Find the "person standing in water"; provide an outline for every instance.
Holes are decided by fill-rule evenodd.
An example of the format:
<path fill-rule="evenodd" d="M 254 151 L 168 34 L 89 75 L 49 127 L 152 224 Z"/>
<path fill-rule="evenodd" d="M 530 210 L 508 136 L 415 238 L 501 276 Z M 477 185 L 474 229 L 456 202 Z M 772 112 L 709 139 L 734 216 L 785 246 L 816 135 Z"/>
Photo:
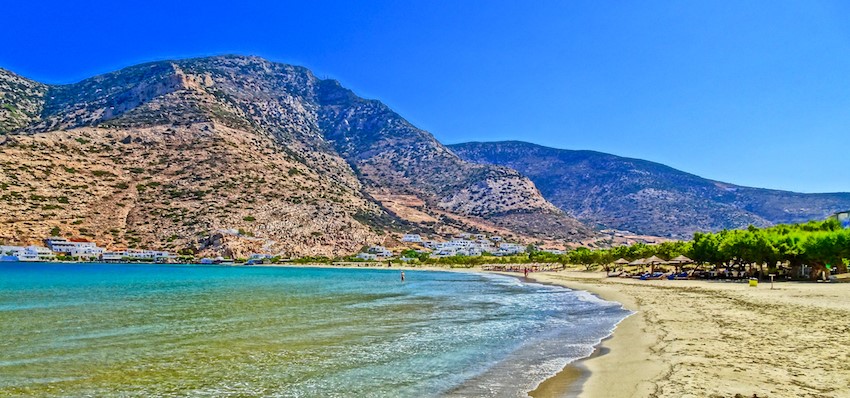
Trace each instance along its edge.
<path fill-rule="evenodd" d="M 404 282 L 405 280 L 405 276 L 404 271 L 401 271 L 401 281 Z"/>

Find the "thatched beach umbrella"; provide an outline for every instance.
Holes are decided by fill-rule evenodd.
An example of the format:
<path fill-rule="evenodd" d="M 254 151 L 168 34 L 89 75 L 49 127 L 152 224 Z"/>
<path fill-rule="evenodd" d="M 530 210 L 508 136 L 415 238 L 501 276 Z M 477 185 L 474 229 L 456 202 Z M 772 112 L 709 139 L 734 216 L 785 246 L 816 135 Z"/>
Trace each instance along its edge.
<path fill-rule="evenodd" d="M 668 262 L 654 255 L 644 260 L 645 264 L 665 264 Z"/>
<path fill-rule="evenodd" d="M 687 257 L 683 255 L 679 255 L 669 261 L 670 263 L 675 265 L 676 267 L 676 272 L 678 272 L 680 267 L 681 266 L 685 264 L 692 264 L 695 262 L 694 261 Z"/>
<path fill-rule="evenodd" d="M 684 264 L 689 264 L 694 263 L 694 261 L 687 257 L 683 255 L 680 255 L 670 260 L 671 263 Z"/>
<path fill-rule="evenodd" d="M 623 266 L 629 264 L 629 261 L 624 259 L 625 258 L 620 258 L 620 259 L 613 261 L 612 264 L 614 264 L 614 269 L 616 272 L 617 268 L 623 268 Z"/>
<path fill-rule="evenodd" d="M 654 255 L 644 260 L 645 263 L 650 265 L 650 272 L 654 272 L 654 265 L 659 264 L 667 264 L 668 262 Z"/>
<path fill-rule="evenodd" d="M 637 266 L 641 267 L 641 270 L 643 270 L 643 266 L 645 265 L 644 259 L 638 259 L 628 263 L 628 265 L 633 266 Z"/>

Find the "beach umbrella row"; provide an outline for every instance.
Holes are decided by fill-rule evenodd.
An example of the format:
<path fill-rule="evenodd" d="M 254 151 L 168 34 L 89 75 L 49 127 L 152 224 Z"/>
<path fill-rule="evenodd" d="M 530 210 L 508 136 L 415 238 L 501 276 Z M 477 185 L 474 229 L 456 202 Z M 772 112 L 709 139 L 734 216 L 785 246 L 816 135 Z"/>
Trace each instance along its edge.
<path fill-rule="evenodd" d="M 656 256 L 652 256 L 648 258 L 644 259 L 638 259 L 630 262 L 623 258 L 621 258 L 613 262 L 614 264 L 621 265 L 641 265 L 664 264 L 687 264 L 694 263 L 694 261 L 684 255 L 680 255 L 670 260 L 665 260 L 661 258 Z"/>
<path fill-rule="evenodd" d="M 683 255 L 680 255 L 670 260 L 670 263 L 679 264 L 689 264 L 694 263 L 694 261 L 687 257 Z"/>
<path fill-rule="evenodd" d="M 648 265 L 652 268 L 656 265 L 669 264 L 678 266 L 685 264 L 691 264 L 695 262 L 684 255 L 680 255 L 670 260 L 666 260 L 654 255 L 645 259 L 638 259 L 630 262 L 623 258 L 621 258 L 613 262 L 618 265 L 643 266 Z"/>

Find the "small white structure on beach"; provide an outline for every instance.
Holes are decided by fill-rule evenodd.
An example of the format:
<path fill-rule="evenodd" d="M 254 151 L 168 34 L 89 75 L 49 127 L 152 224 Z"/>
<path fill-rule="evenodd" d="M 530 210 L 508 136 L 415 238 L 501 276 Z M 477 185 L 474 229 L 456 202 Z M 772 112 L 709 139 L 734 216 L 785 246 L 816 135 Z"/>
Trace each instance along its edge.
<path fill-rule="evenodd" d="M 830 218 L 837 220 L 842 226 L 844 228 L 850 228 L 850 210 L 847 211 L 839 212 L 833 214 Z"/>

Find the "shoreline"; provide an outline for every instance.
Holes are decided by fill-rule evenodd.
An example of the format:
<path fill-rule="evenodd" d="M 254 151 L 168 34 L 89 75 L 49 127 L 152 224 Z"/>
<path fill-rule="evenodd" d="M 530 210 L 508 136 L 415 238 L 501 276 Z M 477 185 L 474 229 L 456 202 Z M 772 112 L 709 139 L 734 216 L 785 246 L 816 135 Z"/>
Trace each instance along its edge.
<path fill-rule="evenodd" d="M 625 394 L 607 395 L 597 395 L 592 392 L 601 390 L 593 384 L 601 377 L 595 376 L 600 373 L 604 374 L 606 369 L 613 369 L 624 359 L 608 359 L 614 346 L 619 350 L 627 344 L 622 335 L 631 335 L 636 331 L 631 327 L 627 327 L 630 333 L 617 332 L 625 322 L 639 315 L 637 311 L 619 300 L 613 299 L 612 295 L 589 286 L 579 286 L 546 279 L 541 276 L 554 274 L 550 272 L 529 273 L 529 278 L 520 273 L 497 271 L 484 271 L 480 266 L 455 268 L 436 266 L 410 266 L 401 264 L 390 267 L 379 265 L 364 265 L 302 264 L 256 264 L 249 267 L 300 268 L 361 269 L 411 271 L 426 271 L 476 273 L 486 275 L 498 275 L 515 278 L 523 282 L 562 287 L 572 290 L 585 291 L 603 300 L 621 304 L 624 309 L 632 312 L 615 325 L 610 334 L 593 347 L 593 351 L 589 356 L 575 360 L 567 364 L 555 374 L 539 382 L 534 389 L 526 392 L 530 398 L 565 397 L 628 396 L 641 396 L 649 394 L 650 389 L 637 381 L 634 389 L 627 382 L 624 389 L 613 389 Z M 635 356 L 635 352 L 630 350 L 622 350 Z M 635 364 L 646 369 L 645 364 Z M 605 393 L 610 394 L 612 390 L 605 389 Z M 640 369 L 635 369 L 636 373 L 641 374 Z M 602 361 L 601 366 L 594 361 Z"/>
<path fill-rule="evenodd" d="M 658 336 L 653 334 L 647 334 L 647 324 L 638 304 L 634 300 L 615 290 L 578 281 L 552 277 L 562 273 L 531 273 L 528 278 L 538 283 L 543 283 L 567 288 L 573 290 L 585 291 L 607 301 L 620 303 L 624 309 L 633 312 L 617 324 L 609 336 L 596 345 L 593 354 L 568 364 L 562 371 L 541 383 L 536 390 L 528 392 L 532 398 L 555 397 L 594 397 L 605 396 L 618 397 L 649 396 L 654 393 L 655 388 L 651 380 L 661 375 L 665 369 L 651 358 L 652 345 Z M 548 390 L 538 391 L 544 384 L 561 385 L 567 382 L 571 384 L 560 390 Z M 573 372 L 581 372 L 577 375 L 571 375 L 571 367 Z"/>
<path fill-rule="evenodd" d="M 586 291 L 606 301 L 617 302 L 632 313 L 615 325 L 610 334 L 593 347 L 593 351 L 589 356 L 575 360 L 567 364 L 555 374 L 539 382 L 535 388 L 527 393 L 531 398 L 575 396 L 587 390 L 586 385 L 594 379 L 594 373 L 600 371 L 589 361 L 610 355 L 611 349 L 608 345 L 617 340 L 623 323 L 636 315 L 634 310 L 621 301 L 616 300 L 589 287 L 583 287 L 540 278 L 552 272 L 530 273 L 528 279 L 520 273 L 499 271 L 493 272 L 483 270 L 477 266 L 468 268 L 464 267 L 453 268 L 448 266 L 411 266 L 403 264 L 395 264 L 391 267 L 382 264 L 368 263 L 353 265 L 339 265 L 320 263 L 292 264 L 254 264 L 250 265 L 234 264 L 165 264 L 134 262 L 132 263 L 103 263 L 121 265 L 163 265 L 218 267 L 232 268 L 230 267 L 303 268 L 349 269 L 401 271 L 426 271 L 472 273 L 479 273 L 485 275 L 498 275 L 516 278 L 522 282 L 542 284 Z M 53 263 L 84 264 L 84 262 L 62 262 L 54 261 Z"/>
<path fill-rule="evenodd" d="M 846 365 L 850 359 L 846 347 L 850 346 L 850 332 L 847 321 L 850 317 L 850 285 L 838 283 L 816 283 L 782 282 L 771 289 L 771 283 L 761 283 L 756 288 L 743 283 L 690 280 L 676 281 L 659 280 L 649 281 L 608 277 L 600 272 L 565 271 L 529 275 L 529 279 L 561 285 L 572 289 L 588 291 L 606 300 L 618 302 L 636 313 L 620 323 L 608 340 L 599 345 L 611 351 L 582 361 L 589 373 L 577 397 L 619 397 L 642 396 L 669 397 L 850 397 L 850 369 Z"/>
<path fill-rule="evenodd" d="M 540 383 L 535 389 L 526 393 L 532 398 L 563 397 L 578 397 L 582 392 L 585 384 L 592 374 L 585 362 L 598 357 L 609 354 L 610 349 L 604 346 L 604 342 L 610 339 L 614 335 L 612 334 L 594 347 L 594 350 L 589 357 L 582 358 L 567 364 L 561 371 Z"/>
<path fill-rule="evenodd" d="M 323 264 L 267 264 L 248 267 L 337 268 L 463 272 L 510 276 L 526 282 L 555 285 L 587 292 L 607 301 L 615 302 L 633 313 L 617 323 L 609 336 L 598 343 L 590 356 L 572 362 L 527 393 L 534 398 L 554 396 L 601 397 L 651 396 L 656 397 L 773 397 L 850 398 L 850 353 L 846 349 L 850 344 L 850 285 L 838 283 L 777 282 L 775 288 L 768 282 L 752 287 L 745 283 L 693 280 L 642 280 L 606 277 L 605 273 L 574 270 L 530 273 L 527 279 L 520 273 L 482 271 L 479 267 L 466 268 L 395 266 L 352 267 Z"/>

